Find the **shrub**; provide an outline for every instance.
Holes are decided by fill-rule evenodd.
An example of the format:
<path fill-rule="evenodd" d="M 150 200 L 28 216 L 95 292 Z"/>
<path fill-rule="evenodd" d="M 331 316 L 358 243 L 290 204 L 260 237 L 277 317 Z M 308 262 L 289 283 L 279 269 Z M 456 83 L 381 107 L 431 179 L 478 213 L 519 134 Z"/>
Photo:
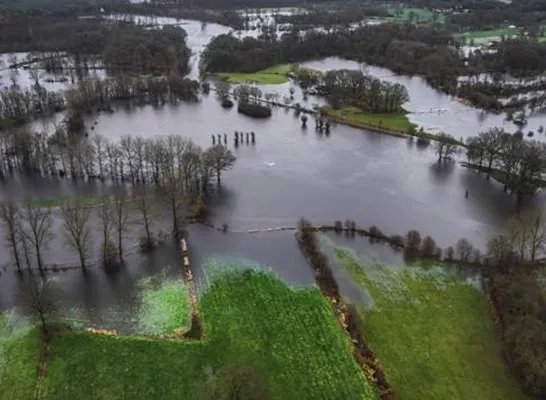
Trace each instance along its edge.
<path fill-rule="evenodd" d="M 386 237 L 386 236 L 379 228 L 374 225 L 369 227 L 368 230 L 370 237 L 380 239 L 385 239 Z"/>
<path fill-rule="evenodd" d="M 243 102 L 239 102 L 238 107 L 238 112 L 254 118 L 266 118 L 271 117 L 272 113 L 271 109 L 269 107 L 263 106 L 259 104 Z"/>
<path fill-rule="evenodd" d="M 234 105 L 233 101 L 231 99 L 227 98 L 223 100 L 222 99 L 221 106 L 224 108 L 232 108 Z"/>
<path fill-rule="evenodd" d="M 142 235 L 139 239 L 139 247 L 141 251 L 145 252 L 150 251 L 154 249 L 156 245 L 156 240 L 152 237 L 148 238 L 148 236 L 146 235 Z"/>
<path fill-rule="evenodd" d="M 456 252 L 460 260 L 465 262 L 469 261 L 472 254 L 473 248 L 472 244 L 466 239 L 464 238 L 458 241 L 456 245 Z"/>
<path fill-rule="evenodd" d="M 111 240 L 107 240 L 102 247 L 102 255 L 103 267 L 108 268 L 118 267 L 120 263 L 118 257 L 118 253 L 116 245 Z"/>
<path fill-rule="evenodd" d="M 405 241 L 405 245 L 408 250 L 415 251 L 419 250 L 419 249 L 421 242 L 421 236 L 419 232 L 415 230 L 411 230 L 406 234 Z"/>
<path fill-rule="evenodd" d="M 471 260 L 473 263 L 480 264 L 481 262 L 481 253 L 479 249 L 473 249 L 472 253 Z"/>
<path fill-rule="evenodd" d="M 421 252 L 424 257 L 430 257 L 430 258 L 434 257 L 435 252 L 436 248 L 436 244 L 434 240 L 433 240 L 431 236 L 426 236 L 423 240 L 420 248 Z"/>
<path fill-rule="evenodd" d="M 447 247 L 444 254 L 445 254 L 445 260 L 453 260 L 454 256 L 454 248 L 452 246 L 448 246 L 450 247 Z"/>
<path fill-rule="evenodd" d="M 402 236 L 400 235 L 392 235 L 389 240 L 390 244 L 397 247 L 404 247 L 404 240 Z"/>

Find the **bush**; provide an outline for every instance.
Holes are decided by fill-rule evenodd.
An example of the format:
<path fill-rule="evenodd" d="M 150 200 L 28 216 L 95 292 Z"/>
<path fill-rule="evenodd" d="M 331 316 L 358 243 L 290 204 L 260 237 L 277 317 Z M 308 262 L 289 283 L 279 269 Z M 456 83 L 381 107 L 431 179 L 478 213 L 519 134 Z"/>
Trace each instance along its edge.
<path fill-rule="evenodd" d="M 418 251 L 420 247 L 421 241 L 421 236 L 419 232 L 415 230 L 411 230 L 406 234 L 405 243 L 406 248 L 411 251 Z"/>
<path fill-rule="evenodd" d="M 403 246 L 404 248 L 404 240 L 402 236 L 400 235 L 392 235 L 389 240 L 390 244 L 394 246 L 402 248 Z"/>
<path fill-rule="evenodd" d="M 266 118 L 271 117 L 272 113 L 271 109 L 269 107 L 263 106 L 259 104 L 243 102 L 239 102 L 238 107 L 238 112 L 254 118 Z"/>
<path fill-rule="evenodd" d="M 472 244 L 466 239 L 463 238 L 458 241 L 456 245 L 456 252 L 458 256 L 461 261 L 466 262 L 470 261 L 470 258 L 472 254 L 473 248 Z"/>
<path fill-rule="evenodd" d="M 227 98 L 226 98 L 222 100 L 221 105 L 224 108 L 232 108 L 234 105 L 233 101 L 231 99 Z"/>
<path fill-rule="evenodd" d="M 104 268 L 111 268 L 119 266 L 120 262 L 118 258 L 118 253 L 116 245 L 110 240 L 106 241 L 106 243 L 103 243 L 102 250 L 102 259 Z"/>
<path fill-rule="evenodd" d="M 436 248 L 436 244 L 434 240 L 433 240 L 431 236 L 427 236 L 422 240 L 420 251 L 421 249 L 421 254 L 425 257 L 430 257 L 430 258 L 434 257 Z"/>
<path fill-rule="evenodd" d="M 368 228 L 369 236 L 373 238 L 380 239 L 386 239 L 387 237 L 381 230 L 374 225 L 375 226 L 371 226 Z"/>
<path fill-rule="evenodd" d="M 156 240 L 152 237 L 148 238 L 148 236 L 144 235 L 142 235 L 139 239 L 139 247 L 141 251 L 146 252 L 150 251 L 154 249 L 156 245 Z"/>
<path fill-rule="evenodd" d="M 445 253 L 445 260 L 453 260 L 454 258 L 454 248 L 451 246 L 450 246 L 446 248 Z"/>

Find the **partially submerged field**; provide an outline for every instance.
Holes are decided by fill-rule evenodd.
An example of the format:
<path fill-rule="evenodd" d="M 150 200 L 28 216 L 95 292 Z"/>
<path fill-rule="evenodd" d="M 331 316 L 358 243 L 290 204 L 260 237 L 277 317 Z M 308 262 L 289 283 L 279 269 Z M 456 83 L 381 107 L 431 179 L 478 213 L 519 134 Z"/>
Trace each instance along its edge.
<path fill-rule="evenodd" d="M 365 113 L 354 107 L 348 107 L 337 110 L 325 107 L 321 109 L 326 115 L 339 119 L 340 122 L 344 122 L 356 125 L 361 125 L 365 128 L 366 126 L 378 128 L 395 132 L 406 133 L 412 128 L 412 125 L 405 114 L 373 114 Z"/>
<path fill-rule="evenodd" d="M 281 64 L 264 69 L 264 70 L 252 73 L 238 73 L 234 72 L 220 73 L 215 74 L 232 83 L 246 83 L 269 84 L 280 84 L 288 82 L 288 75 L 293 67 L 289 64 Z"/>
<path fill-rule="evenodd" d="M 379 358 L 398 399 L 424 400 L 435 399 L 465 400 L 470 399 L 515 399 L 524 399 L 515 380 L 507 372 L 500 354 L 495 328 L 488 310 L 485 298 L 479 290 L 455 275 L 448 273 L 439 266 L 425 269 L 416 265 L 409 268 L 392 268 L 374 261 L 362 261 L 349 249 L 336 248 L 334 257 L 345 269 L 357 285 L 366 292 L 370 300 L 366 306 L 362 305 L 359 310 L 364 319 L 365 336 Z"/>
<path fill-rule="evenodd" d="M 227 375 L 234 374 L 240 379 L 246 379 L 253 390 L 264 394 L 269 393 L 271 399 L 376 399 L 375 395 L 352 356 L 350 342 L 336 322 L 330 305 L 316 288 L 293 289 L 266 271 L 233 269 L 213 281 L 200 297 L 200 308 L 205 324 L 205 339 L 201 341 L 172 341 L 130 337 L 116 337 L 93 335 L 86 333 L 65 333 L 54 336 L 43 389 L 45 399 L 183 399 L 198 399 L 219 398 L 202 391 L 225 388 Z M 27 364 L 18 369 L 36 374 L 35 365 Z M 12 399 L 27 399 L 23 394 Z M 20 343 L 33 337 L 23 336 Z"/>

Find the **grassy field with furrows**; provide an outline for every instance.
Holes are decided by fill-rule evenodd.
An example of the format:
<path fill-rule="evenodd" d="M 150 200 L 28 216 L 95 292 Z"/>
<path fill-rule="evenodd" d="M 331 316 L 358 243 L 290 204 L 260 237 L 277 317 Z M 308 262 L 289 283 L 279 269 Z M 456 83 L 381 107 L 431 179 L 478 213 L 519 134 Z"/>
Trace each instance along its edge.
<path fill-rule="evenodd" d="M 401 400 L 427 400 L 436 399 L 465 400 L 470 399 L 493 400 L 518 400 L 525 399 L 516 382 L 506 369 L 499 350 L 499 340 L 483 294 L 475 287 L 453 273 L 446 272 L 445 267 L 436 265 L 425 267 L 417 265 L 401 269 L 393 268 L 374 261 L 359 259 L 351 250 L 336 248 L 335 257 L 353 279 L 368 295 L 371 300 L 367 306 L 361 306 L 359 310 L 365 322 L 365 336 L 383 365 L 390 383 Z"/>
<path fill-rule="evenodd" d="M 230 398 L 221 396 L 233 375 L 247 380 L 255 392 L 269 394 L 269 399 L 325 399 L 364 400 L 377 398 L 351 354 L 351 344 L 337 323 L 330 306 L 317 288 L 294 289 L 288 286 L 269 272 L 257 270 L 241 270 L 225 265 L 227 273 L 210 281 L 200 300 L 200 308 L 205 324 L 205 339 L 201 341 L 163 341 L 140 338 L 99 336 L 86 333 L 60 334 L 54 338 L 44 386 L 45 398 L 53 400 L 72 399 L 189 399 Z"/>

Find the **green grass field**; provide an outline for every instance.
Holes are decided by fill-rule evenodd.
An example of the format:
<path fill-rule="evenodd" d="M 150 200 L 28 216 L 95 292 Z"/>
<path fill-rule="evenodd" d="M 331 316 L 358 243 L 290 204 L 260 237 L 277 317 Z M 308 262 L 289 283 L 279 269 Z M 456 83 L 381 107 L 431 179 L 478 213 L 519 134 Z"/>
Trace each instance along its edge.
<path fill-rule="evenodd" d="M 181 329 L 183 332 L 190 328 L 190 313 L 189 294 L 188 289 L 184 282 L 181 278 L 177 280 L 163 280 L 161 275 L 157 276 L 149 277 L 140 280 L 138 285 L 140 294 L 137 321 L 137 329 L 141 334 L 151 335 L 167 333 L 171 333 L 176 329 Z"/>
<path fill-rule="evenodd" d="M 336 248 L 336 258 L 352 278 L 372 299 L 367 307 L 359 307 L 365 322 L 365 336 L 383 365 L 390 383 L 394 388 L 399 400 L 427 400 L 436 399 L 465 400 L 470 399 L 493 400 L 518 400 L 525 399 L 516 382 L 508 373 L 501 358 L 495 328 L 488 310 L 485 298 L 481 292 L 455 275 L 438 266 L 426 268 L 416 266 L 399 270 L 371 261 L 365 262 L 357 258 L 352 251 Z"/>
<path fill-rule="evenodd" d="M 434 12 L 425 8 L 414 7 L 408 6 L 402 6 L 398 7 L 387 7 L 387 11 L 396 19 L 409 20 L 413 17 L 415 22 L 434 22 Z M 436 21 L 441 23 L 445 22 L 445 15 L 437 13 Z"/>
<path fill-rule="evenodd" d="M 514 35 L 518 35 L 519 30 L 516 28 L 505 28 L 501 29 L 492 30 L 476 31 L 471 31 L 455 35 L 458 37 L 469 39 L 476 39 L 499 38 L 504 35 L 505 37 L 509 37 Z"/>
<path fill-rule="evenodd" d="M 51 198 L 40 198 L 33 201 L 34 204 L 40 207 L 57 207 L 61 206 L 64 202 L 69 201 L 79 201 L 83 204 L 93 205 L 94 204 L 99 204 L 102 200 L 102 196 L 88 195 L 79 195 L 77 196 L 67 196 Z"/>
<path fill-rule="evenodd" d="M 316 288 L 292 289 L 269 273 L 248 270 L 231 272 L 214 280 L 200 298 L 200 305 L 205 323 L 205 339 L 200 342 L 184 342 L 162 341 L 124 337 L 94 336 L 86 333 L 57 335 L 54 340 L 45 383 L 46 399 L 59 400 L 68 399 L 95 400 L 118 399 L 200 399 L 203 388 L 209 386 L 222 366 L 235 364 L 252 366 L 267 384 L 271 399 L 373 399 L 377 398 L 351 355 L 351 345 L 336 321 L 330 305 Z"/>
<path fill-rule="evenodd" d="M 251 82 L 261 84 L 280 84 L 288 82 L 288 74 L 293 67 L 289 64 L 281 64 L 253 73 L 218 73 L 216 74 L 231 83 L 247 83 Z"/>
<path fill-rule="evenodd" d="M 412 125 L 406 115 L 402 114 L 370 114 L 364 113 L 356 107 L 348 107 L 338 110 L 334 110 L 326 107 L 320 109 L 327 115 L 338 118 L 349 123 L 370 125 L 370 126 L 383 128 L 383 129 L 406 133 L 409 131 Z"/>
<path fill-rule="evenodd" d="M 38 338 L 38 330 L 33 328 L 25 321 L 13 313 L 0 314 L 0 399 L 5 400 L 20 400 L 33 398 L 32 395 L 36 386 L 37 374 L 37 368 L 40 355 L 40 346 Z"/>

